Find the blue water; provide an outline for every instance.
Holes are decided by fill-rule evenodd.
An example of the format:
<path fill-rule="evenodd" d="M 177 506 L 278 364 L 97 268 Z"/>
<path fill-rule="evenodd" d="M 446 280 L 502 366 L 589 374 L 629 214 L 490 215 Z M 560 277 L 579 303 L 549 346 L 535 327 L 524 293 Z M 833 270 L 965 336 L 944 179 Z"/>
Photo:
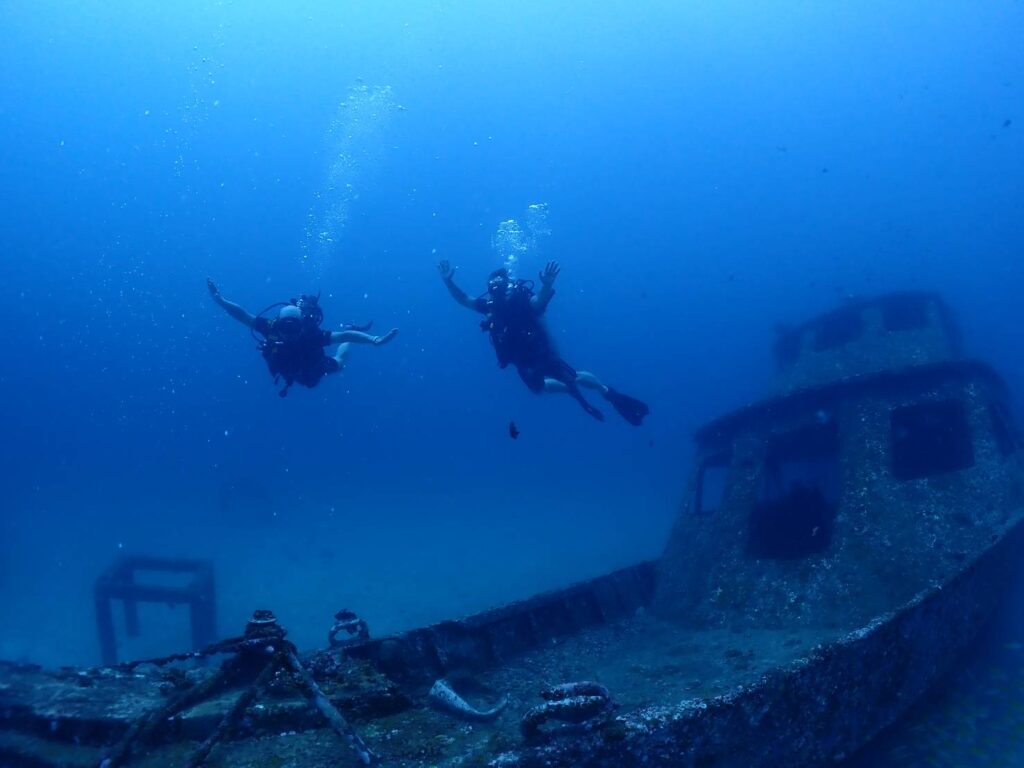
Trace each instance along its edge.
<path fill-rule="evenodd" d="M 1 385 L 0 656 L 54 664 L 98 661 L 90 589 L 100 571 L 124 552 L 212 558 L 217 569 L 220 628 L 237 632 L 253 607 L 273 607 L 301 647 L 321 646 L 334 609 L 346 606 L 365 616 L 375 632 L 393 631 L 558 585 L 659 554 L 685 487 L 695 426 L 764 392 L 770 380 L 773 330 L 854 297 L 896 289 L 939 290 L 959 315 L 969 349 L 1001 370 L 1015 394 L 1024 388 L 1019 309 L 1024 276 L 1024 4 L 1003 0 L 987 3 L 524 2 L 76 2 L 0 3 L 0 321 L 5 329 Z M 477 317 L 451 302 L 434 268 L 442 257 L 459 265 L 459 283 L 474 296 L 506 255 L 495 238 L 503 221 L 525 222 L 531 204 L 547 204 L 545 228 L 517 251 L 520 275 L 530 278 L 551 258 L 563 265 L 548 320 L 566 360 L 651 403 L 652 417 L 637 430 L 614 415 L 597 424 L 566 397 L 531 395 L 511 370 L 499 370 Z M 345 374 L 280 399 L 247 331 L 216 308 L 205 289 L 207 275 L 248 310 L 320 290 L 328 326 L 373 319 L 376 330 L 401 329 L 392 345 L 354 348 Z M 185 612 L 155 607 L 143 613 L 143 636 L 122 646 L 125 656 L 168 652 L 188 643 Z"/>

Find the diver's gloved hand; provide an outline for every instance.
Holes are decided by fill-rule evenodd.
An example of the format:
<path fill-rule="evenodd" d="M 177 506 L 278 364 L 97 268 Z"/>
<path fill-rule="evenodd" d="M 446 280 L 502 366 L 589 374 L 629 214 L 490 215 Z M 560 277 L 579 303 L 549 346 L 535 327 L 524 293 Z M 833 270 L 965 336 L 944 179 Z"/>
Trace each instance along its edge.
<path fill-rule="evenodd" d="M 453 281 L 455 272 L 457 271 L 457 267 L 452 266 L 448 260 L 442 260 L 438 265 L 438 270 L 443 280 L 447 283 Z"/>
<path fill-rule="evenodd" d="M 539 278 L 542 284 L 547 287 L 551 287 L 560 273 L 560 267 L 557 261 L 550 261 L 546 266 L 544 270 L 539 273 Z"/>
<path fill-rule="evenodd" d="M 398 333 L 398 328 L 393 328 L 382 336 L 376 336 L 372 339 L 375 346 L 379 346 L 387 343 L 393 339 Z"/>
<path fill-rule="evenodd" d="M 212 297 L 216 300 L 221 298 L 219 290 L 217 286 L 211 278 L 207 276 L 207 286 L 210 293 Z"/>

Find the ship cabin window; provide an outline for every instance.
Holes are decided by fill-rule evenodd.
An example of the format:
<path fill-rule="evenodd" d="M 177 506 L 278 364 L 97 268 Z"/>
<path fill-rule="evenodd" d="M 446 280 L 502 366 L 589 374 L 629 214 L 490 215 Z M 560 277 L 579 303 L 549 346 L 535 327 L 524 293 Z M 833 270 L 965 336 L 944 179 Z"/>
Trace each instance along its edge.
<path fill-rule="evenodd" d="M 886 302 L 882 307 L 883 326 L 886 331 L 892 332 L 913 330 L 926 328 L 929 323 L 929 301 L 924 298 L 901 298 Z"/>
<path fill-rule="evenodd" d="M 863 328 L 861 311 L 852 309 L 831 313 L 819 321 L 816 327 L 814 347 L 819 351 L 840 347 L 856 339 L 861 335 Z"/>
<path fill-rule="evenodd" d="M 999 451 L 1002 456 L 1008 456 L 1016 452 L 1020 446 L 1021 442 L 1020 436 L 1016 429 L 1008 410 L 1003 403 L 993 402 L 989 404 L 989 409 L 995 440 Z"/>
<path fill-rule="evenodd" d="M 729 469 L 732 461 L 732 454 L 731 449 L 704 459 L 698 474 L 694 496 L 694 510 L 696 514 L 701 515 L 709 514 L 718 510 L 725 499 Z"/>
<path fill-rule="evenodd" d="M 961 400 L 952 399 L 943 401 L 927 402 L 894 409 L 891 413 L 891 455 L 893 475 L 900 480 L 917 479 L 959 470 L 973 466 L 974 456 L 971 435 L 964 404 Z"/>
<path fill-rule="evenodd" d="M 767 444 L 763 470 L 757 498 L 749 522 L 747 552 L 750 557 L 778 559 L 800 559 L 826 550 L 830 546 L 833 524 L 840 498 L 840 474 L 838 430 L 835 421 L 814 424 L 772 437 Z"/>
<path fill-rule="evenodd" d="M 786 329 L 787 330 L 779 330 L 774 347 L 774 354 L 777 364 L 780 369 L 784 369 L 790 367 L 798 362 L 800 356 L 801 346 L 801 335 L 799 331 Z"/>

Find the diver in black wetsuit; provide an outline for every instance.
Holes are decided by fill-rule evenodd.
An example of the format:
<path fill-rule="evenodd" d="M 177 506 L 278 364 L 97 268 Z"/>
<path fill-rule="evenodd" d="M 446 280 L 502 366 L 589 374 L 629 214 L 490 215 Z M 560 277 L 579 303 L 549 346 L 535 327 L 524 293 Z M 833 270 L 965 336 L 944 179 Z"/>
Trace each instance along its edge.
<path fill-rule="evenodd" d="M 318 302 L 318 297 L 304 295 L 297 299 L 272 305 L 257 315 L 253 315 L 239 305 L 224 299 L 212 279 L 207 278 L 207 287 L 214 301 L 232 317 L 251 329 L 275 382 L 283 379 L 286 385 L 279 393 L 281 397 L 285 397 L 294 382 L 310 388 L 315 387 L 325 375 L 339 373 L 344 367 L 351 344 L 371 344 L 377 346 L 388 343 L 397 333 L 397 329 L 392 329 L 382 336 L 368 335 L 369 324 L 363 327 L 345 326 L 339 331 L 322 330 L 323 313 Z M 263 316 L 267 311 L 280 307 L 274 320 Z M 325 354 L 325 347 L 339 345 L 334 355 Z"/>
<path fill-rule="evenodd" d="M 553 285 L 560 271 L 558 262 L 550 262 L 540 274 L 541 290 L 535 294 L 532 281 L 512 280 L 505 268 L 497 269 L 489 276 L 487 294 L 472 299 L 454 283 L 456 269 L 447 261 L 441 261 L 438 268 L 443 281 L 453 299 L 462 306 L 485 315 L 480 327 L 489 333 L 500 367 L 515 366 L 521 378 L 532 392 L 564 392 L 575 398 L 589 415 L 603 421 L 603 414 L 586 400 L 580 390 L 580 386 L 598 390 L 629 423 L 638 427 L 649 412 L 648 406 L 605 385 L 592 373 L 576 370 L 560 358 L 542 321 L 544 313 L 554 293 Z"/>

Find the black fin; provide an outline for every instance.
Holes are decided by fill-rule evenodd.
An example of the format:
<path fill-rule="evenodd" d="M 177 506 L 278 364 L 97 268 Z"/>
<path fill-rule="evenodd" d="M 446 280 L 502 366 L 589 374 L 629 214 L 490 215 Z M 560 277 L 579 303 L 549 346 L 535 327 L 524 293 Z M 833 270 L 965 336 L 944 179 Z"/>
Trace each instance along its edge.
<path fill-rule="evenodd" d="M 645 418 L 650 412 L 649 408 L 644 402 L 621 393 L 609 387 L 603 395 L 626 421 L 635 426 L 640 426 Z"/>

